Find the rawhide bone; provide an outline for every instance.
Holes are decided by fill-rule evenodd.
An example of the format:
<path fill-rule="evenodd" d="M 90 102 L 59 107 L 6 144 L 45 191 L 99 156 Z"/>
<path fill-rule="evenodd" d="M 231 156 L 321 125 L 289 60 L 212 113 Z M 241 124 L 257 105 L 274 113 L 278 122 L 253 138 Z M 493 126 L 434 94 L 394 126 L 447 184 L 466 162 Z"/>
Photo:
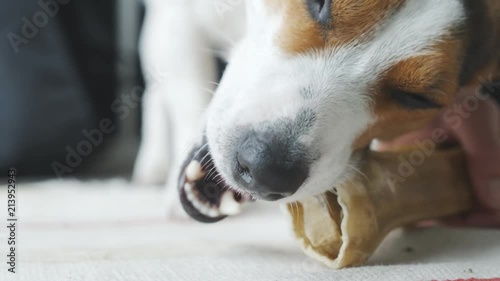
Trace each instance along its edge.
<path fill-rule="evenodd" d="M 393 153 L 368 152 L 361 170 L 361 174 L 354 175 L 352 179 L 344 184 L 335 188 L 331 193 L 287 205 L 286 210 L 291 214 L 294 233 L 306 254 L 322 262 L 329 267 L 337 269 L 361 265 L 366 262 L 389 232 L 396 228 L 424 220 L 444 217 L 465 212 L 471 209 L 473 201 L 463 151 L 457 148 L 438 150 L 430 156 L 420 165 L 408 167 L 405 172 L 399 172 L 403 159 L 410 159 L 412 151 Z"/>

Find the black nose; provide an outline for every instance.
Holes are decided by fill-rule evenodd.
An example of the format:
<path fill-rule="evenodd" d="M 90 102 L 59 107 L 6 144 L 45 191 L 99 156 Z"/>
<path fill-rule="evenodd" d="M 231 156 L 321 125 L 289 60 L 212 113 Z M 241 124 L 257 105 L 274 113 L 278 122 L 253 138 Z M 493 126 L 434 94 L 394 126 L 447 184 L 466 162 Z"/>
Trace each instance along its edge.
<path fill-rule="evenodd" d="M 238 147 L 236 163 L 234 171 L 234 175 L 238 182 L 249 192 L 261 199 L 272 201 L 278 200 L 294 194 L 307 178 L 309 173 L 309 166 L 306 160 L 304 149 L 299 145 L 290 142 L 279 137 L 271 137 L 268 135 L 260 135 L 255 133 L 250 135 L 241 142 Z"/>

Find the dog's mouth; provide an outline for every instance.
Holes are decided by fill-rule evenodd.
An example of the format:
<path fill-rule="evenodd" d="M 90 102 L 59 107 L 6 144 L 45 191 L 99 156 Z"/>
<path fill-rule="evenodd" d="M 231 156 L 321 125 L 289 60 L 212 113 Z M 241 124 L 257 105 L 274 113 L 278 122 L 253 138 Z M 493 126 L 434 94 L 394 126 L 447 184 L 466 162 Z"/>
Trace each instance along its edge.
<path fill-rule="evenodd" d="M 254 200 L 252 196 L 246 193 L 236 191 L 228 186 L 221 174 L 217 170 L 213 163 L 206 140 L 202 144 L 193 148 L 187 160 L 182 167 L 179 182 L 180 200 L 185 211 L 195 220 L 206 223 L 212 223 L 220 221 L 228 216 L 237 215 L 241 210 L 243 204 Z"/>

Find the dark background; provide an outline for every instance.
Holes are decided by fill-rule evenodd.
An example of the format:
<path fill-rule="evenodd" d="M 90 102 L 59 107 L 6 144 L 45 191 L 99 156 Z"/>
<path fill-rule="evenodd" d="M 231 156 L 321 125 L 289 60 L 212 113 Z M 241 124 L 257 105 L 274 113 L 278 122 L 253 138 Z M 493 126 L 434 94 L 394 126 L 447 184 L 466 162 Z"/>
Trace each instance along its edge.
<path fill-rule="evenodd" d="M 0 172 L 15 166 L 21 176 L 52 177 L 59 175 L 54 169 L 55 161 L 71 169 L 65 172 L 63 176 L 83 176 L 88 174 L 117 175 L 130 175 L 137 148 L 140 131 L 140 105 L 131 109 L 131 113 L 123 120 L 117 118 L 117 111 L 112 109 L 112 103 L 122 96 L 144 89 L 137 48 L 141 22 L 145 12 L 141 2 L 132 0 L 115 1 L 83 0 L 41 0 L 53 10 L 51 16 L 38 1 L 18 0 L 3 2 L 0 11 L 0 34 L 2 38 L 0 45 Z M 73 160 L 75 168 L 67 165 L 69 150 L 76 150 L 79 144 L 88 139 L 81 132 L 98 129 L 103 119 L 110 119 L 116 130 L 103 136 L 102 144 L 92 145 L 92 154 Z M 27 21 L 34 25 L 37 31 L 29 30 L 30 39 L 22 35 Z M 14 47 L 12 41 L 12 33 L 22 37 L 24 42 Z"/>

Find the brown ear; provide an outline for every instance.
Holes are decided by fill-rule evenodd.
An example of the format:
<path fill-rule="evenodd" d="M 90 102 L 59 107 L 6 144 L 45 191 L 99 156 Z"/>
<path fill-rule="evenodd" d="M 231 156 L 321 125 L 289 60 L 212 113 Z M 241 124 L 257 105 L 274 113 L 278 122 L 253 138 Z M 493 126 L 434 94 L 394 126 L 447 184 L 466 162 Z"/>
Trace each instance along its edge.
<path fill-rule="evenodd" d="M 462 69 L 460 77 L 460 86 L 466 86 L 472 83 L 479 83 L 476 78 L 482 74 L 488 76 L 498 69 L 498 63 L 500 43 L 500 18 L 498 14 L 500 11 L 500 1 L 496 0 L 463 0 L 467 15 L 467 19 L 465 31 L 466 38 L 464 47 L 465 55 L 463 60 Z"/>

